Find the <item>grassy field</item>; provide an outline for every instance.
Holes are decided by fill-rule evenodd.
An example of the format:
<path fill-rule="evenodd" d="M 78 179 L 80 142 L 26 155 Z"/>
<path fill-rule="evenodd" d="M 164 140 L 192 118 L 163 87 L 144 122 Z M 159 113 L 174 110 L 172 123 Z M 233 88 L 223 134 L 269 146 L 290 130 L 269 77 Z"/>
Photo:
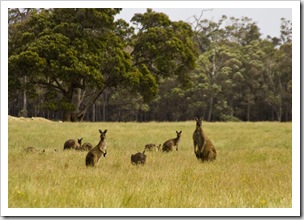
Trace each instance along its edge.
<path fill-rule="evenodd" d="M 203 123 L 203 129 L 214 144 L 218 152 L 217 161 L 210 163 L 202 163 L 197 160 L 193 152 L 192 134 L 195 128 L 195 121 L 184 122 L 160 123 L 153 122 L 145 123 L 64 123 L 33 120 L 13 120 L 9 119 L 8 160 L 9 165 L 8 176 L 8 202 L 9 208 L 18 207 L 41 207 L 50 208 L 73 207 L 83 208 L 90 207 L 112 207 L 117 208 L 126 207 L 149 208 L 190 207 L 222 208 L 259 207 L 288 208 L 292 207 L 292 134 L 291 123 L 272 123 L 268 122 L 246 123 Z M 86 152 L 68 151 L 63 151 L 64 142 L 68 139 L 83 137 L 83 142 L 90 142 L 95 146 L 99 140 L 99 134 L 98 129 L 108 129 L 107 138 L 107 157 L 101 159 L 97 167 L 88 169 L 85 165 Z M 153 143 L 160 144 L 170 138 L 176 137 L 176 130 L 183 131 L 178 151 L 168 153 L 156 152 L 147 152 L 147 164 L 137 166 L 131 165 L 130 155 L 139 151 L 143 151 L 145 143 Z M 28 153 L 24 152 L 25 147 L 33 147 L 46 152 Z"/>

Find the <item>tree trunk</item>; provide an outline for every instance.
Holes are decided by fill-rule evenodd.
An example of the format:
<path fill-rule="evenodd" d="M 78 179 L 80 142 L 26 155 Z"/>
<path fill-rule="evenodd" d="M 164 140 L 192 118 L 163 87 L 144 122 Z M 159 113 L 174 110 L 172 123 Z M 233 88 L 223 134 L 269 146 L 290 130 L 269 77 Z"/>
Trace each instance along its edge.
<path fill-rule="evenodd" d="M 247 110 L 247 114 L 246 119 L 249 123 L 250 119 L 250 103 L 248 99 Z"/>
<path fill-rule="evenodd" d="M 102 97 L 103 101 L 102 108 L 103 106 L 103 121 L 106 121 L 106 112 L 107 98 L 107 91 L 105 90 Z"/>
<path fill-rule="evenodd" d="M 96 120 L 96 103 L 94 103 L 92 107 L 92 121 L 95 122 Z"/>
<path fill-rule="evenodd" d="M 66 110 L 65 112 L 64 110 L 63 117 L 63 121 L 65 121 L 70 122 L 71 120 L 71 111 Z"/>
<path fill-rule="evenodd" d="M 26 113 L 28 113 L 27 108 L 27 97 L 26 88 L 23 89 L 23 106 L 21 114 L 22 117 L 27 117 L 28 114 Z M 23 82 L 24 87 L 26 86 L 27 81 L 27 77 L 25 76 L 24 75 Z"/>
<path fill-rule="evenodd" d="M 81 115 L 78 115 L 80 111 L 80 105 L 82 100 L 81 99 L 81 89 L 79 88 L 75 88 L 73 91 L 72 99 L 71 103 L 75 106 L 75 110 L 72 112 L 70 116 L 72 118 L 70 119 L 72 122 L 79 121 L 80 121 Z"/>
<path fill-rule="evenodd" d="M 71 100 L 71 105 L 72 103 L 75 107 L 75 110 L 70 112 L 66 111 L 64 113 L 63 120 L 66 121 L 83 121 L 83 119 L 85 115 L 89 109 L 96 101 L 100 95 L 102 95 L 107 87 L 105 86 L 104 88 L 98 91 L 94 91 L 93 94 L 88 95 L 90 96 L 90 97 L 86 103 L 83 103 L 85 91 L 81 95 L 81 89 L 79 88 L 71 88 L 72 94 L 72 98 L 68 99 L 70 98 L 67 96 L 67 100 Z"/>
<path fill-rule="evenodd" d="M 279 105 L 277 113 L 277 119 L 280 123 L 282 119 L 282 107 L 283 106 Z"/>
<path fill-rule="evenodd" d="M 208 118 L 208 119 L 206 120 L 211 121 L 212 114 L 213 102 L 214 98 L 212 96 L 209 101 L 209 105 Z"/>

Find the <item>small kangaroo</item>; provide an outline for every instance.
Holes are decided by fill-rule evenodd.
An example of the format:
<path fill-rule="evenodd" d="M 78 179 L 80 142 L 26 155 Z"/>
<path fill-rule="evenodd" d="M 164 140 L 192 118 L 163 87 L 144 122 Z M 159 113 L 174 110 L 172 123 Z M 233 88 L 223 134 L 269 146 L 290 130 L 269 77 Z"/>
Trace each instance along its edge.
<path fill-rule="evenodd" d="M 178 145 L 180 141 L 182 131 L 178 132 L 179 131 L 176 131 L 177 135 L 177 138 L 167 140 L 163 145 L 162 150 L 164 152 L 174 151 L 173 150 L 174 146 L 175 147 L 177 152 L 178 148 Z"/>
<path fill-rule="evenodd" d="M 103 133 L 99 128 L 100 136 L 100 140 L 98 144 L 87 153 L 86 160 L 86 167 L 91 166 L 93 167 L 97 165 L 102 155 L 103 156 L 105 157 L 107 153 L 106 148 L 106 144 L 107 146 L 105 139 L 107 131 L 106 129 Z"/>
<path fill-rule="evenodd" d="M 81 145 L 82 140 L 83 138 L 79 139 L 76 139 L 78 140 L 72 139 L 70 139 L 66 141 L 64 145 L 64 149 L 62 150 L 72 149 L 76 149 L 80 147 Z"/>
<path fill-rule="evenodd" d="M 34 147 L 28 147 L 24 149 L 25 152 L 30 153 L 34 152 L 38 152 L 38 150 Z"/>
<path fill-rule="evenodd" d="M 216 159 L 217 153 L 215 148 L 211 141 L 209 139 L 204 133 L 201 126 L 202 126 L 202 118 L 198 119 L 197 117 L 196 120 L 196 128 L 193 134 L 194 152 L 197 158 L 202 160 L 203 161 L 211 161 Z"/>
<path fill-rule="evenodd" d="M 79 148 L 76 148 L 76 150 L 83 151 L 88 151 L 92 149 L 93 148 L 92 144 L 88 143 L 86 143 L 82 144 Z"/>
<path fill-rule="evenodd" d="M 28 147 L 24 149 L 24 152 L 29 153 L 38 153 L 42 154 L 46 152 L 45 150 L 39 150 L 34 147 Z"/>
<path fill-rule="evenodd" d="M 132 154 L 131 157 L 131 162 L 134 166 L 136 163 L 136 165 L 140 164 L 144 165 L 146 161 L 146 158 L 145 151 L 144 149 L 143 153 L 139 152 L 135 154 Z"/>
<path fill-rule="evenodd" d="M 145 146 L 145 150 L 152 151 L 159 151 L 161 146 L 161 144 L 158 145 L 150 143 L 151 144 L 146 144 Z"/>

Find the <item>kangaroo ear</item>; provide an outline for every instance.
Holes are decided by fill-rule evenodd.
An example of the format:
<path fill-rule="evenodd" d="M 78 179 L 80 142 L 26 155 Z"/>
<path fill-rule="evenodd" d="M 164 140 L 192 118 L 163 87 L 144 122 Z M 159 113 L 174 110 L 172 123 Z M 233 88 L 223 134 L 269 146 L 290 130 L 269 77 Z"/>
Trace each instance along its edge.
<path fill-rule="evenodd" d="M 204 120 L 203 119 L 203 117 L 200 117 L 200 121 Z"/>
<path fill-rule="evenodd" d="M 183 132 L 181 131 L 178 133 L 181 134 Z"/>
<path fill-rule="evenodd" d="M 83 137 L 78 140 L 81 141 L 82 141 Z"/>
<path fill-rule="evenodd" d="M 99 132 L 102 133 L 102 130 L 99 129 Z"/>
<path fill-rule="evenodd" d="M 107 129 L 102 133 L 106 134 L 107 133 Z"/>
<path fill-rule="evenodd" d="M 198 121 L 199 120 L 198 117 L 195 117 L 195 120 Z"/>

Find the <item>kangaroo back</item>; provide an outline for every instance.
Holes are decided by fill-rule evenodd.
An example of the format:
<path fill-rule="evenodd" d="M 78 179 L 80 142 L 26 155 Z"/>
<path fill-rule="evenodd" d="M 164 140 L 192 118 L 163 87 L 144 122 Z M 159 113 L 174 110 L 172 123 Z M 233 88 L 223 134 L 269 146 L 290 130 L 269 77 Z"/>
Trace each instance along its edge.
<path fill-rule="evenodd" d="M 66 141 L 64 145 L 64 149 L 62 150 L 73 149 L 77 149 L 81 147 L 81 143 L 83 138 L 79 139 L 75 140 L 77 139 L 70 139 Z"/>
<path fill-rule="evenodd" d="M 158 145 L 150 143 L 151 144 L 146 144 L 145 146 L 145 150 L 152 151 L 156 151 L 160 150 L 161 144 Z"/>
<path fill-rule="evenodd" d="M 132 154 L 131 157 L 131 163 L 134 164 L 140 164 L 144 165 L 146 162 L 146 158 L 145 151 L 142 152 L 144 153 L 139 152 L 135 154 Z"/>
<path fill-rule="evenodd" d="M 92 144 L 88 143 L 85 143 L 81 145 L 82 146 L 78 148 L 75 150 L 84 151 L 88 151 L 92 149 L 93 148 Z"/>
<path fill-rule="evenodd" d="M 204 150 L 203 148 L 201 160 L 204 161 L 211 161 L 216 160 L 217 154 L 217 152 L 212 142 L 207 138 L 206 142 L 205 143 Z"/>

